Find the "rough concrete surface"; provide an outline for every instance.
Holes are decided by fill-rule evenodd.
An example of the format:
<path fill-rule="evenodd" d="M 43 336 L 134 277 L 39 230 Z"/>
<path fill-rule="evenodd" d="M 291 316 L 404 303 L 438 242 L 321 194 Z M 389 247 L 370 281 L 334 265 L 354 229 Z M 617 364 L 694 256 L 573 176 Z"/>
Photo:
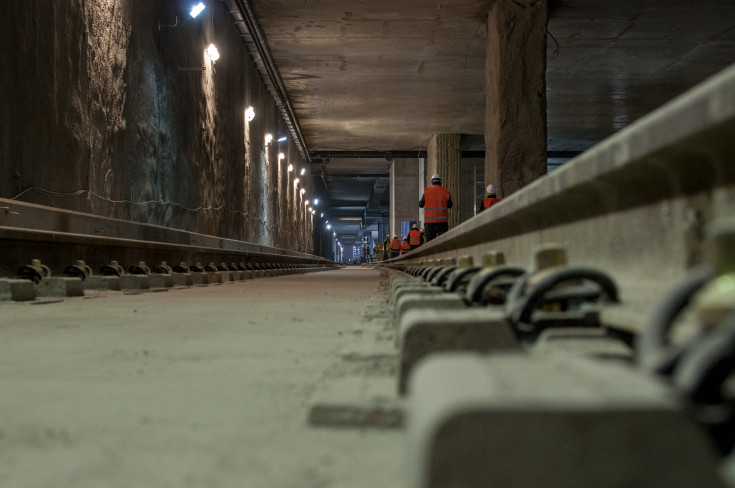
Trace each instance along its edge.
<path fill-rule="evenodd" d="M 0 453 L 0 486 L 109 487 L 390 487 L 402 484 L 403 438 L 402 432 L 307 427 L 307 403 L 324 372 L 356 338 L 368 299 L 379 284 L 379 272 L 353 268 L 336 271 L 260 279 L 223 286 L 193 287 L 162 294 L 105 292 L 48 304 L 0 302 Z"/>
<path fill-rule="evenodd" d="M 264 134 L 287 134 L 286 126 L 253 63 L 228 10 L 222 2 L 210 2 L 198 19 L 190 19 L 183 3 L 164 0 L 71 0 L 53 3 L 46 0 L 0 1 L 0 55 L 9 61 L 0 78 L 0 196 L 92 214 L 160 225 L 304 252 L 312 249 L 311 222 L 299 195 L 292 186 L 293 173 L 286 173 L 287 164 L 301 161 L 293 142 L 265 145 Z M 222 56 L 215 65 L 204 53 L 209 44 L 214 42 Z M 244 112 L 249 105 L 255 108 L 255 119 L 247 123 Z M 302 185 L 308 185 L 310 177 L 302 175 Z M 286 158 L 279 162 L 278 153 L 283 152 Z M 186 71 L 203 67 L 205 71 Z"/>

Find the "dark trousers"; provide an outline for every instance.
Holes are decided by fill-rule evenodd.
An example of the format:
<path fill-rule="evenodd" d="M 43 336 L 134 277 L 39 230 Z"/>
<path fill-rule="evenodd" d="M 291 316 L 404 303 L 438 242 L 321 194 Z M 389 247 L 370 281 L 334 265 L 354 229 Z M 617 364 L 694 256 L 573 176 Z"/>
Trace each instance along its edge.
<path fill-rule="evenodd" d="M 390 258 L 394 258 L 399 256 L 400 255 L 400 251 L 395 250 L 391 250 L 390 253 Z"/>
<path fill-rule="evenodd" d="M 427 242 L 429 242 L 436 237 L 448 231 L 448 222 L 442 223 L 425 223 L 424 227 L 426 236 L 427 238 Z"/>

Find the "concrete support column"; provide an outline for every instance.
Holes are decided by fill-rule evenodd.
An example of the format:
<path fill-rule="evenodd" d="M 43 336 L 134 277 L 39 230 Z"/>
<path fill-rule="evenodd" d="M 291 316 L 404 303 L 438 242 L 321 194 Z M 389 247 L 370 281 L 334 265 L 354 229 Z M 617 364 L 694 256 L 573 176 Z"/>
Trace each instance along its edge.
<path fill-rule="evenodd" d="M 425 158 L 418 158 L 418 172 L 419 176 L 418 181 L 419 185 L 418 192 L 419 201 L 426 187 L 426 162 Z M 419 207 L 418 221 L 419 219 L 419 228 L 423 228 L 424 222 L 424 209 Z"/>
<path fill-rule="evenodd" d="M 546 0 L 496 0 L 488 16 L 486 68 L 486 108 L 485 131 L 486 154 L 485 165 L 485 185 L 492 183 L 498 187 L 499 196 L 507 196 L 546 173 L 546 101 L 545 86 L 547 9 Z"/>
<path fill-rule="evenodd" d="M 396 223 L 396 173 L 395 168 L 396 164 L 394 159 L 390 166 L 390 210 L 389 208 L 390 216 L 389 233 L 391 237 L 396 234 L 395 221 Z"/>
<path fill-rule="evenodd" d="M 437 134 L 430 140 L 427 150 L 427 165 L 426 178 L 429 180 L 434 173 L 438 173 L 443 179 L 442 185 L 450 190 L 454 206 L 449 212 L 449 227 L 451 228 L 457 225 L 460 221 L 460 162 L 461 158 L 460 141 L 460 134 Z M 430 186 L 430 181 L 427 181 L 427 186 Z"/>
<path fill-rule="evenodd" d="M 418 200 L 416 197 L 418 186 L 418 168 L 414 159 L 395 159 L 391 166 L 391 205 L 390 209 L 391 221 L 391 235 L 399 235 L 399 237 L 408 232 L 402 232 L 401 225 L 402 222 L 418 222 Z"/>

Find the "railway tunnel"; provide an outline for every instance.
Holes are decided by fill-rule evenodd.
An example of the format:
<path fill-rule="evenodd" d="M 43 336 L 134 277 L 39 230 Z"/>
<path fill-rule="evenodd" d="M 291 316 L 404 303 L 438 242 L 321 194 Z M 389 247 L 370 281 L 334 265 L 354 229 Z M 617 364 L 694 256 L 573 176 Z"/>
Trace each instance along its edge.
<path fill-rule="evenodd" d="M 0 51 L 7 65 L 0 73 L 0 386 L 0 482 L 5 486 L 266 486 L 270 487 L 735 486 L 735 410 L 732 406 L 733 332 L 735 97 L 735 8 L 729 0 L 601 3 L 588 0 L 470 0 L 386 2 L 10 0 L 0 3 Z M 453 198 L 448 232 L 392 260 L 382 254 L 382 240 L 426 223 L 417 202 L 438 172 Z M 478 212 L 489 184 L 497 186 L 500 204 Z"/>

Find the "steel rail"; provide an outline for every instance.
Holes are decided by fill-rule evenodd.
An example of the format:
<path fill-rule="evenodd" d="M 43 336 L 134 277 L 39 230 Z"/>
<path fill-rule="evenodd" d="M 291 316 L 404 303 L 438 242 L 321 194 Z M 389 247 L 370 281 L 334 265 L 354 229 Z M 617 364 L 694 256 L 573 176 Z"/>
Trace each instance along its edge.
<path fill-rule="evenodd" d="M 190 265 L 200 262 L 204 264 L 239 263 L 282 265 L 298 265 L 311 264 L 329 267 L 337 264 L 320 257 L 298 252 L 241 241 L 194 233 L 172 228 L 115 219 L 59 209 L 12 200 L 0 199 L 0 276 L 13 277 L 19 267 L 30 263 L 32 259 L 39 259 L 56 273 L 79 260 L 83 260 L 96 271 L 114 259 L 125 267 L 144 261 L 150 266 L 155 266 L 165 261 L 171 266 L 183 261 Z"/>

